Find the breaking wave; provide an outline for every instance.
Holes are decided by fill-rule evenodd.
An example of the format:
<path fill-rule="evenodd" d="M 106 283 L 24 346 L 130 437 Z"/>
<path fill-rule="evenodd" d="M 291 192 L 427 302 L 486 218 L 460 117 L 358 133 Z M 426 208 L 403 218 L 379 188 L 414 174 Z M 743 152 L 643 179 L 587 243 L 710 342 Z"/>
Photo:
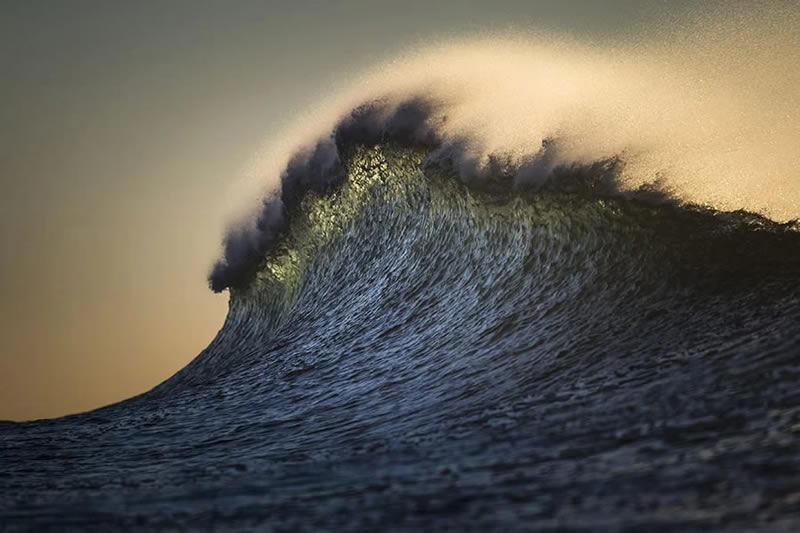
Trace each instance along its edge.
<path fill-rule="evenodd" d="M 800 230 L 796 218 L 797 110 L 787 80 L 796 81 L 797 66 L 770 55 L 791 36 L 774 30 L 758 48 L 724 61 L 713 43 L 676 63 L 678 52 L 659 56 L 658 49 L 592 52 L 577 45 L 496 40 L 439 47 L 397 62 L 391 70 L 366 77 L 335 103 L 314 116 L 314 127 L 285 135 L 283 147 L 268 157 L 262 176 L 278 176 L 253 214 L 232 228 L 210 277 L 211 289 L 230 291 L 228 317 L 213 342 L 184 369 L 148 393 L 89 413 L 22 424 L 0 423 L 0 525 L 11 530 L 250 529 L 309 530 L 651 530 L 766 529 L 794 531 L 798 528 L 800 393 L 797 383 L 800 340 Z"/>

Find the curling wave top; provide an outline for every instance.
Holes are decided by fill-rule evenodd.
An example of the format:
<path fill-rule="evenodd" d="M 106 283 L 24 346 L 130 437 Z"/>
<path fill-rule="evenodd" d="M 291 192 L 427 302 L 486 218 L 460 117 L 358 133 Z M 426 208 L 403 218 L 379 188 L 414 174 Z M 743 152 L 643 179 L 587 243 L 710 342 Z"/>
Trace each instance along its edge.
<path fill-rule="evenodd" d="M 263 200 L 258 208 L 228 229 L 222 255 L 208 278 L 213 291 L 246 284 L 266 253 L 277 242 L 306 191 L 325 193 L 344 179 L 340 149 L 345 144 L 374 144 L 390 140 L 427 146 L 432 151 L 427 163 L 450 166 L 464 182 L 479 186 L 489 182 L 536 189 L 558 178 L 557 167 L 613 162 L 614 189 L 624 192 L 655 184 L 674 199 L 704 204 L 714 208 L 755 210 L 780 221 L 800 216 L 800 69 L 794 51 L 800 48 L 798 9 L 776 7 L 766 12 L 737 11 L 723 18 L 711 13 L 688 25 L 663 27 L 662 34 L 594 48 L 548 36 L 519 36 L 444 43 L 415 50 L 364 75 L 270 143 L 255 174 L 262 177 Z"/>

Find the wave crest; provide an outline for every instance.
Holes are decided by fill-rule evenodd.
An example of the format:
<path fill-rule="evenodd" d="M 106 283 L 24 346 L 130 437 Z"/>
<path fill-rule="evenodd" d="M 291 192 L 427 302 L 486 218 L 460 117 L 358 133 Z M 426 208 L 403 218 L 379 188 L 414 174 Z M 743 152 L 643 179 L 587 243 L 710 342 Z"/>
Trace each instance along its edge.
<path fill-rule="evenodd" d="M 428 164 L 449 167 L 468 185 L 488 189 L 570 187 L 577 177 L 589 177 L 600 192 L 634 194 L 656 200 L 689 201 L 718 209 L 758 211 L 780 221 L 800 215 L 800 155 L 795 148 L 800 142 L 800 114 L 796 87 L 800 86 L 800 67 L 791 58 L 800 41 L 791 29 L 798 13 L 776 10 L 743 18 L 740 13 L 702 28 L 678 28 L 659 44 L 643 45 L 641 40 L 608 48 L 592 48 L 551 38 L 516 37 L 451 43 L 415 51 L 362 77 L 354 86 L 331 99 L 293 141 L 291 134 L 282 140 L 292 155 L 271 154 L 268 165 L 282 164 L 279 183 L 268 191 L 257 213 L 232 227 L 225 238 L 223 255 L 212 270 L 208 281 L 214 291 L 246 284 L 270 248 L 279 240 L 304 193 L 327 193 L 344 179 L 342 148 L 350 143 L 372 145 L 390 141 L 424 146 L 430 150 Z M 746 42 L 742 39 L 741 24 L 747 24 Z"/>

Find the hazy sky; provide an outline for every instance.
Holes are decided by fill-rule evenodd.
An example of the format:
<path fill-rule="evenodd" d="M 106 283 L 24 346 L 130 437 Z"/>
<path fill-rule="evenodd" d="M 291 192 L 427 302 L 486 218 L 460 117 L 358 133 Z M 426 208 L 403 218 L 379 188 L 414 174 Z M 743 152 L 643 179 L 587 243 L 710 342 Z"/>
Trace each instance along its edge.
<path fill-rule="evenodd" d="M 413 44 L 490 30 L 542 28 L 561 31 L 579 39 L 600 40 L 658 22 L 689 2 L 597 1 L 349 1 L 234 2 L 24 1 L 0 1 L 0 122 L 0 176 L 3 192 L 0 203 L 0 419 L 26 419 L 56 416 L 97 407 L 147 390 L 180 369 L 208 344 L 224 321 L 228 297 L 207 290 L 206 275 L 217 254 L 226 222 L 226 197 L 266 137 L 277 134 L 287 121 L 358 71 Z"/>

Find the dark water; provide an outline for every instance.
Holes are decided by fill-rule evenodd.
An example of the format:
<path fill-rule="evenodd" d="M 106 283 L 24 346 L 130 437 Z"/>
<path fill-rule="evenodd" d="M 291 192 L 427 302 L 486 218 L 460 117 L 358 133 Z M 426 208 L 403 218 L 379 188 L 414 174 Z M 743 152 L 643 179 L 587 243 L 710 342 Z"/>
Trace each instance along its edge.
<path fill-rule="evenodd" d="M 747 213 L 720 213 L 691 206 L 653 205 L 595 194 L 587 188 L 518 195 L 479 192 L 422 165 L 423 154 L 411 149 L 379 146 L 350 150 L 347 181 L 329 197 L 308 196 L 293 217 L 290 233 L 247 288 L 232 289 L 229 315 L 216 340 L 185 369 L 149 393 L 97 411 L 50 421 L 0 425 L 0 527 L 9 530 L 112 530 L 116 529 L 313 530 L 759 530 L 798 531 L 800 518 L 800 234 L 793 225 L 780 225 Z"/>

